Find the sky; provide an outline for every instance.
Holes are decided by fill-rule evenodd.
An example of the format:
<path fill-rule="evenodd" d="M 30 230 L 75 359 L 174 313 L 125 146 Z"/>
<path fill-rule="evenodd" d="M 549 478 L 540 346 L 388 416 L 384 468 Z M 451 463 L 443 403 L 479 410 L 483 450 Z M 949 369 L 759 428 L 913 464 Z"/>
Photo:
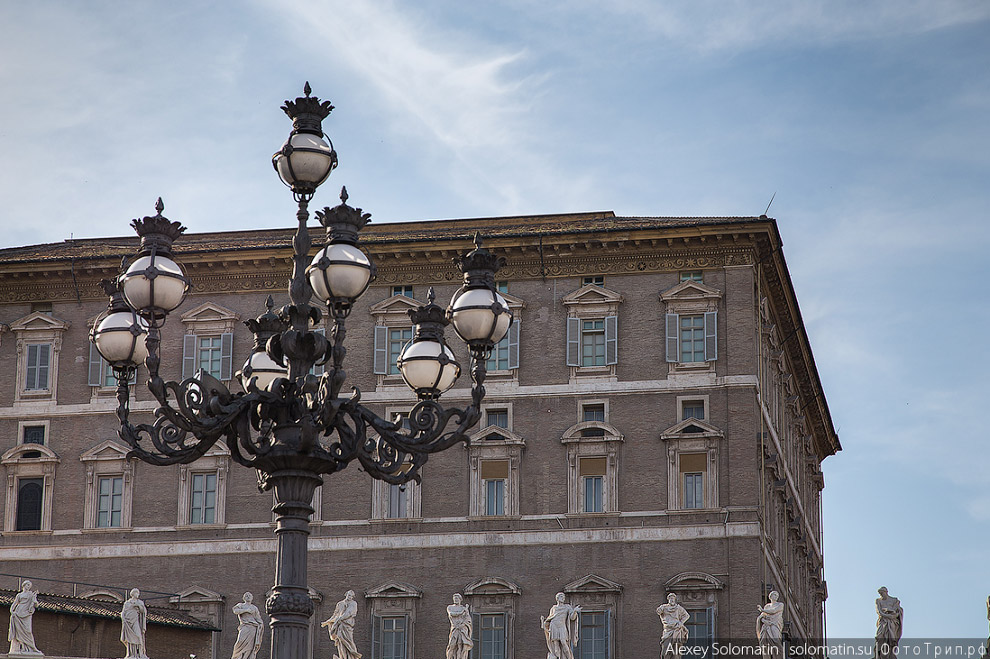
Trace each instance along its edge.
<path fill-rule="evenodd" d="M 990 533 L 989 445 L 986 416 L 970 414 L 990 401 L 987 340 L 990 227 L 990 4 L 984 0 L 569 0 L 424 1 L 304 0 L 75 2 L 0 2 L 0 247 L 129 234 L 130 219 L 153 214 L 156 197 L 164 197 L 166 216 L 196 232 L 293 226 L 295 206 L 269 164 L 292 126 L 279 108 L 309 81 L 316 95 L 338 106 L 324 124 L 341 164 L 313 202 L 333 206 L 340 184 L 377 222 L 610 210 L 621 216 L 775 216 L 842 450 L 825 461 L 824 520 L 829 637 L 874 637 L 876 588 L 885 584 L 905 609 L 905 637 L 986 637 Z"/>

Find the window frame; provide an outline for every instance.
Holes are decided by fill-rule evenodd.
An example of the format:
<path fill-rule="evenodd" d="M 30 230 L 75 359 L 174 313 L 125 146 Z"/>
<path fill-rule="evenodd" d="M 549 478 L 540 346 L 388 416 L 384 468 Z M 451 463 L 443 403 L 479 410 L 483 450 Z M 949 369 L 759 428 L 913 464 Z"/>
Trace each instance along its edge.
<path fill-rule="evenodd" d="M 43 400 L 57 400 L 59 373 L 59 358 L 63 343 L 63 334 L 70 328 L 70 323 L 54 317 L 50 312 L 36 311 L 10 324 L 10 328 L 16 336 L 16 380 L 14 404 Z M 48 346 L 47 382 L 45 387 L 28 389 L 28 381 L 29 358 L 32 346 Z"/>
<path fill-rule="evenodd" d="M 390 581 L 371 589 L 364 594 L 368 601 L 371 625 L 371 659 L 381 659 L 381 647 L 378 643 L 378 636 L 380 629 L 380 620 L 401 617 L 405 620 L 404 659 L 413 659 L 415 655 L 417 601 L 422 598 L 422 591 L 406 582 Z"/>
<path fill-rule="evenodd" d="M 589 421 L 578 423 L 566 430 L 560 441 L 565 445 L 567 454 L 568 515 L 592 515 L 615 514 L 619 513 L 618 496 L 618 451 L 624 440 L 622 434 L 608 422 Z M 602 479 L 602 511 L 585 511 L 585 480 L 581 472 L 581 461 L 588 458 L 605 458 L 605 473 Z M 602 434 L 590 434 L 586 432 L 593 429 L 602 430 Z"/>
<path fill-rule="evenodd" d="M 487 503 L 486 480 L 482 478 L 483 465 L 487 462 L 506 461 L 508 468 L 504 486 L 504 509 L 501 517 L 517 517 L 520 513 L 520 467 L 522 455 L 525 448 L 525 440 L 511 431 L 513 416 L 511 403 L 494 403 L 489 406 L 482 405 L 482 411 L 486 419 L 488 409 L 507 410 L 509 429 L 490 424 L 478 429 L 471 435 L 471 441 L 468 447 L 469 475 L 469 516 L 476 518 L 493 517 L 487 514 Z"/>
<path fill-rule="evenodd" d="M 710 510 L 719 508 L 719 468 L 721 444 L 724 440 L 724 433 L 708 421 L 689 418 L 681 421 L 660 434 L 660 438 L 666 446 L 668 468 L 667 479 L 667 511 L 685 511 Z M 703 454 L 707 456 L 703 478 L 704 506 L 700 508 L 685 508 L 683 474 L 688 472 L 681 471 L 681 455 Z M 696 427 L 701 432 L 685 432 L 688 427 Z"/>
<path fill-rule="evenodd" d="M 187 529 L 212 528 L 222 528 L 226 526 L 225 516 L 227 485 L 227 475 L 229 471 L 230 453 L 223 441 L 218 441 L 204 456 L 189 464 L 179 465 L 179 489 L 177 523 L 177 528 Z M 216 475 L 216 490 L 213 522 L 192 522 L 192 509 L 194 476 L 207 474 Z"/>
<path fill-rule="evenodd" d="M 514 635 L 513 631 L 521 590 L 518 585 L 511 580 L 495 576 L 489 576 L 477 580 L 467 585 L 462 591 L 465 603 L 470 606 L 473 618 L 475 646 L 469 656 L 473 659 L 480 659 L 480 652 L 474 651 L 480 648 L 480 619 L 476 620 L 473 616 L 490 615 L 502 615 L 504 623 L 504 640 L 505 658 L 514 657 Z"/>
<path fill-rule="evenodd" d="M 183 357 L 181 367 L 182 379 L 195 377 L 201 367 L 201 341 L 207 339 L 219 339 L 219 368 L 218 372 L 206 371 L 219 380 L 229 382 L 234 378 L 234 329 L 239 318 L 238 313 L 211 302 L 207 302 L 183 314 L 180 319 L 186 329 L 183 338 Z"/>
<path fill-rule="evenodd" d="M 693 418 L 700 421 L 710 422 L 709 396 L 707 393 L 700 395 L 678 395 L 676 398 L 676 409 L 678 422 L 686 421 L 689 418 Z M 699 419 L 695 417 L 686 417 L 684 413 L 685 404 L 695 402 L 701 403 L 703 410 L 703 418 Z"/>
<path fill-rule="evenodd" d="M 721 291 L 689 278 L 660 293 L 659 300 L 665 309 L 662 319 L 664 360 L 671 375 L 704 372 L 714 373 L 719 356 L 719 313 L 718 308 L 723 295 Z M 681 318 L 697 316 L 702 318 L 703 359 L 696 361 L 685 361 L 682 353 L 681 328 Z"/>
<path fill-rule="evenodd" d="M 582 607 L 582 612 L 595 613 L 603 613 L 606 617 L 606 659 L 622 656 L 621 652 L 620 641 L 615 633 L 617 612 L 619 608 L 619 602 L 623 588 L 621 584 L 609 580 L 594 574 L 590 574 L 564 586 L 561 591 L 565 593 L 569 604 Z M 579 659 L 581 655 L 575 652 L 575 659 Z"/>
<path fill-rule="evenodd" d="M 620 294 L 597 284 L 587 284 L 563 297 L 562 301 L 567 311 L 565 326 L 565 365 L 569 367 L 571 381 L 579 377 L 603 377 L 615 382 L 616 376 L 616 368 L 619 361 L 618 320 L 619 307 L 624 298 Z M 585 339 L 592 334 L 584 330 L 584 323 L 601 321 L 604 338 L 604 364 L 586 364 L 584 357 Z"/>
<path fill-rule="evenodd" d="M 79 458 L 84 465 L 86 476 L 86 488 L 84 500 L 83 532 L 114 532 L 133 529 L 132 522 L 133 496 L 135 459 L 128 459 L 129 448 L 112 440 L 106 440 L 87 450 Z M 99 479 L 107 477 L 121 477 L 123 486 L 122 496 L 121 523 L 118 527 L 99 527 Z"/>
<path fill-rule="evenodd" d="M 54 489 L 56 470 L 61 459 L 47 445 L 21 444 L 16 445 L 5 452 L 0 460 L 0 465 L 5 466 L 7 478 L 7 488 L 4 515 L 4 533 L 27 534 L 52 533 L 52 514 L 54 499 Z M 42 479 L 41 529 L 16 531 L 20 480 Z M 35 457 L 26 457 L 26 454 L 37 454 Z"/>

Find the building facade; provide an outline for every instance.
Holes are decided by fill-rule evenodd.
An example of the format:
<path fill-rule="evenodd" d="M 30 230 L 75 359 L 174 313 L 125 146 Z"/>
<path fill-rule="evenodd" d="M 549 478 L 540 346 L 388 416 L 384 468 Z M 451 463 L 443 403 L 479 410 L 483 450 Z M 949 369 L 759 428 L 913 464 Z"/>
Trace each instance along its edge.
<path fill-rule="evenodd" d="M 540 622 L 560 591 L 581 608 L 580 658 L 611 659 L 654 654 L 661 630 L 655 609 L 672 591 L 687 610 L 693 642 L 753 637 L 756 606 L 776 589 L 785 605 L 785 634 L 796 640 L 823 636 L 825 590 L 821 523 L 822 461 L 840 449 L 772 218 L 628 218 L 602 213 L 368 225 L 361 243 L 378 266 L 378 277 L 348 318 L 347 378 L 381 415 L 402 415 L 416 403 L 395 368 L 395 358 L 412 333 L 408 310 L 426 302 L 430 287 L 444 304 L 461 283 L 451 258 L 468 250 L 476 230 L 507 262 L 497 282 L 517 321 L 492 355 L 482 420 L 469 445 L 431 456 L 420 483 L 395 486 L 372 480 L 355 465 L 326 479 L 314 498 L 309 560 L 315 657 L 331 657 L 332 646 L 320 625 L 349 588 L 358 593 L 357 645 L 367 659 L 412 659 L 443 655 L 449 627 L 445 608 L 457 592 L 474 611 L 475 659 L 538 659 L 547 653 Z M 261 602 L 275 574 L 271 493 L 259 494 L 255 473 L 234 463 L 222 443 L 193 464 L 159 468 L 131 459 L 117 435 L 115 381 L 87 338 L 106 301 L 97 281 L 117 275 L 121 258 L 136 251 L 137 238 L 113 238 L 0 250 L 0 364 L 10 376 L 0 381 L 0 462 L 6 474 L 0 554 L 11 590 L 22 575 L 44 591 L 60 593 L 72 582 L 175 593 L 174 601 L 216 626 L 214 655 L 228 655 L 237 632 L 231 609 L 248 590 Z M 264 312 L 267 295 L 286 305 L 291 252 L 290 230 L 189 234 L 176 241 L 175 255 L 192 281 L 190 295 L 162 329 L 162 375 L 178 380 L 204 368 L 237 390 L 236 374 L 251 352 L 253 338 L 243 322 Z M 130 405 L 133 420 L 150 419 L 155 406 L 140 368 Z M 467 404 L 467 374 L 441 401 Z M 314 254 L 323 239 L 314 229 Z"/>

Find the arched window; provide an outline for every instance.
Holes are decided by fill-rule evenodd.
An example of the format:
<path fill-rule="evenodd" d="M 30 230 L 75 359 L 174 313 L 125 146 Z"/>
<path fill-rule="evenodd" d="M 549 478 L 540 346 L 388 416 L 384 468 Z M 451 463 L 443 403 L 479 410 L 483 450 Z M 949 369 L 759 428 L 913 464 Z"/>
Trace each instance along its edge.
<path fill-rule="evenodd" d="M 19 479 L 18 488 L 16 530 L 25 531 L 40 530 L 42 521 L 43 485 L 43 479 L 39 478 Z"/>

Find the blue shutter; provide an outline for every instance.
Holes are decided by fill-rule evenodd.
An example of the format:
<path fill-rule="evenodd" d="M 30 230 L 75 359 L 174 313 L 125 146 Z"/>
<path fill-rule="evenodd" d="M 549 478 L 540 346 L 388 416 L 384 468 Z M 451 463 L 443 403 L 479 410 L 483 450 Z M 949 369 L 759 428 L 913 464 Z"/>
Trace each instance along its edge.
<path fill-rule="evenodd" d="M 517 318 L 513 320 L 507 334 L 508 360 L 508 369 L 519 369 L 519 328 L 520 320 Z"/>
<path fill-rule="evenodd" d="M 221 333 L 221 350 L 220 373 L 220 380 L 230 380 L 232 377 L 232 353 L 233 333 Z"/>
<path fill-rule="evenodd" d="M 374 329 L 374 348 L 373 371 L 376 374 L 383 375 L 387 374 L 388 363 L 388 327 L 377 324 Z"/>
<path fill-rule="evenodd" d="M 678 335 L 679 316 L 675 313 L 666 313 L 666 362 L 679 362 Z"/>
<path fill-rule="evenodd" d="M 576 367 L 580 366 L 580 337 L 581 339 L 580 325 L 581 319 L 568 316 L 566 328 L 566 365 Z"/>
<path fill-rule="evenodd" d="M 315 364 L 311 370 L 311 374 L 312 374 L 318 377 L 322 376 L 325 370 L 325 366 L 322 364 Z M 313 330 L 314 334 L 326 337 L 326 333 L 324 328 L 317 328 Z"/>
<path fill-rule="evenodd" d="M 617 363 L 617 316 L 607 316 L 605 319 L 605 345 L 606 365 L 613 365 Z"/>
<path fill-rule="evenodd" d="M 704 318 L 705 330 L 705 357 L 706 361 L 715 361 L 717 358 L 717 311 L 705 312 Z"/>
<path fill-rule="evenodd" d="M 188 334 L 183 337 L 183 357 L 182 378 L 186 379 L 194 376 L 196 372 L 197 354 L 197 338 L 195 334 Z"/>
<path fill-rule="evenodd" d="M 104 362 L 95 345 L 91 341 L 90 348 L 88 374 L 88 382 L 89 386 L 94 386 L 98 387 L 103 385 L 103 364 Z"/>
<path fill-rule="evenodd" d="M 372 659 L 381 659 L 382 653 L 381 645 L 382 641 L 381 639 L 382 633 L 381 634 L 382 619 L 380 616 L 374 615 L 372 617 Z"/>

